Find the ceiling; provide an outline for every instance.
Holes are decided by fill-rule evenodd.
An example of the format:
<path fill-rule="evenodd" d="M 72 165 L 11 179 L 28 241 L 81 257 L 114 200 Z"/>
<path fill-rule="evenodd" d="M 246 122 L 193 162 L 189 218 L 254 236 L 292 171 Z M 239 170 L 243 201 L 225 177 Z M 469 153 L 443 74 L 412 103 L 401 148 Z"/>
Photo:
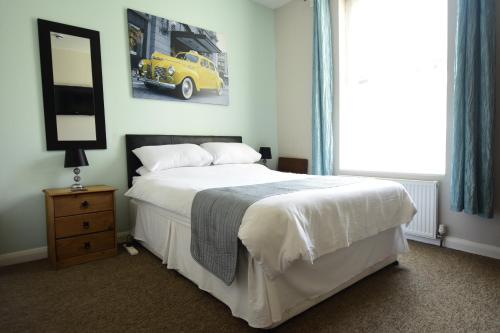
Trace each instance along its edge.
<path fill-rule="evenodd" d="M 267 7 L 274 9 L 278 8 L 291 1 L 292 0 L 253 0 Z"/>

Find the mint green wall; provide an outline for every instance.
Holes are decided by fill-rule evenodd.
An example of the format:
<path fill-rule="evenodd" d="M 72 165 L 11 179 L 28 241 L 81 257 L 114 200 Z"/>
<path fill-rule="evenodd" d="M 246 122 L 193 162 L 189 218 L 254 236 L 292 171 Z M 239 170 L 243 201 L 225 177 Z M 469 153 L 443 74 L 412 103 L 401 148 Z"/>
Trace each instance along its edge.
<path fill-rule="evenodd" d="M 90 166 L 82 168 L 83 184 L 108 184 L 119 188 L 117 195 L 118 227 L 120 231 L 128 230 L 127 202 L 123 196 L 126 186 L 126 168 L 124 138 L 125 133 L 242 135 L 245 142 L 253 146 L 270 145 L 273 149 L 273 155 L 277 156 L 275 89 L 275 53 L 273 12 L 249 0 L 84 0 L 22 0 L 10 1 L 0 0 L 0 62 L 2 70 L 0 76 L 0 157 L 0 254 L 46 246 L 44 201 L 41 189 L 71 185 L 71 170 L 63 168 L 64 152 L 46 152 L 36 19 L 40 18 L 100 31 L 108 150 L 87 150 Z M 126 7 L 191 24 L 226 34 L 228 43 L 230 86 L 230 107 L 136 99 L 132 99 L 129 69 Z"/>

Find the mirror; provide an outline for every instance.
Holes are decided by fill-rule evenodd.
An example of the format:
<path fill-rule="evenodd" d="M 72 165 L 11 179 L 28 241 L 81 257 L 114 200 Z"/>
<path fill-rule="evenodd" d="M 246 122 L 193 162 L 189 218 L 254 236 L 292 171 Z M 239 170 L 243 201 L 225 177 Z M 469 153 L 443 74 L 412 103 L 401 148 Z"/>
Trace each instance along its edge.
<path fill-rule="evenodd" d="M 58 141 L 82 141 L 80 140 L 92 141 L 96 140 L 95 121 L 95 114 L 93 98 L 93 89 L 90 44 L 90 39 L 64 34 L 59 32 L 51 31 L 51 46 L 53 79 L 57 135 Z"/>
<path fill-rule="evenodd" d="M 71 148 L 96 149 L 102 149 L 106 147 L 100 54 L 99 33 L 95 31 L 38 19 L 44 104 L 47 150 L 59 150 Z"/>

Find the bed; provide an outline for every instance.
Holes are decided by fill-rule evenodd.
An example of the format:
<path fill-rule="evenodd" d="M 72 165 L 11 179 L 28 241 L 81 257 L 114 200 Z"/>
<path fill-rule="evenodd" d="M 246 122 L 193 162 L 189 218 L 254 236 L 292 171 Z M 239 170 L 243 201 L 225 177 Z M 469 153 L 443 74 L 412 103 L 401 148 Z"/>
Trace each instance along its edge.
<path fill-rule="evenodd" d="M 408 247 L 401 225 L 410 221 L 416 209 L 411 201 L 394 210 L 385 210 L 381 207 L 372 207 L 370 213 L 376 224 L 385 226 L 377 231 L 365 231 L 366 227 L 346 236 L 349 240 L 348 246 L 331 247 L 331 242 L 320 252 L 321 244 L 318 240 L 315 257 L 308 257 L 299 251 L 294 256 L 279 255 L 268 260 L 252 236 L 256 232 L 250 226 L 262 217 L 262 205 L 271 208 L 286 204 L 305 194 L 294 193 L 270 197 L 259 201 L 248 208 L 238 236 L 241 242 L 234 281 L 228 285 L 208 271 L 192 258 L 190 250 L 191 234 L 191 223 L 189 214 L 190 196 L 193 190 L 228 185 L 234 186 L 307 177 L 271 171 L 260 165 L 228 165 L 193 168 L 184 168 L 136 178 L 135 170 L 141 166 L 139 159 L 132 153 L 133 149 L 143 146 L 189 143 L 200 144 L 206 142 L 242 142 L 241 137 L 235 136 L 126 135 L 127 166 L 129 187 L 131 227 L 133 237 L 144 247 L 160 259 L 170 269 L 174 269 L 228 306 L 233 316 L 244 319 L 251 327 L 268 328 L 274 327 L 384 267 L 397 262 L 398 255 L 407 251 Z M 374 194 L 375 199 L 395 188 L 400 196 L 408 193 L 391 183 L 369 183 L 362 182 L 343 187 L 340 191 L 326 190 L 316 190 L 306 193 L 308 200 L 314 197 L 314 203 L 329 195 L 335 195 L 341 198 L 354 191 L 362 192 L 365 188 L 388 187 Z M 271 233 L 259 233 L 262 238 L 276 237 L 276 244 L 285 244 L 277 250 L 285 253 L 286 243 Z M 367 200 L 360 200 L 361 206 L 370 206 Z M 387 201 L 389 207 L 391 199 L 384 198 L 381 202 Z M 357 224 L 353 223 L 351 228 L 355 229 Z M 390 225 L 383 220 L 391 220 Z M 371 194 L 367 188 L 367 197 Z"/>

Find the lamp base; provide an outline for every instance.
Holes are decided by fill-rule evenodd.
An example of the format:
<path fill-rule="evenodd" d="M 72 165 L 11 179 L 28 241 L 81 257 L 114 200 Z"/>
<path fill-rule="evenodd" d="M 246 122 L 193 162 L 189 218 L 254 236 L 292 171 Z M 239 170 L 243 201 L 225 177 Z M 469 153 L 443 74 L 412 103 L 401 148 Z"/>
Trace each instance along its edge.
<path fill-rule="evenodd" d="M 87 191 L 87 188 L 86 188 L 82 185 L 78 183 L 73 184 L 70 188 L 70 189 L 72 192 Z"/>
<path fill-rule="evenodd" d="M 82 185 L 79 183 L 81 179 L 80 175 L 79 177 L 80 171 L 81 170 L 77 167 L 73 170 L 74 174 L 74 178 L 73 178 L 75 182 L 70 188 L 72 192 L 83 191 L 87 191 L 87 188 L 86 188 Z"/>

